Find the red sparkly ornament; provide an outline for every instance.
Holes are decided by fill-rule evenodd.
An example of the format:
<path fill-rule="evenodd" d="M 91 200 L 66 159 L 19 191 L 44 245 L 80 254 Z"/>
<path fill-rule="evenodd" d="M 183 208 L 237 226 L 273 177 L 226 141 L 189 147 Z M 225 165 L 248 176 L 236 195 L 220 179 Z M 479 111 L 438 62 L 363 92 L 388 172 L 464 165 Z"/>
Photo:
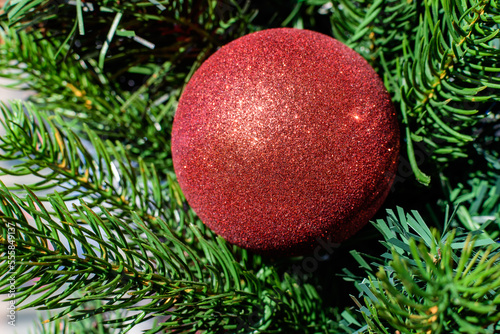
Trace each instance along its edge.
<path fill-rule="evenodd" d="M 399 132 L 394 109 L 387 91 L 376 73 L 362 57 L 339 41 L 320 33 L 304 30 L 281 28 L 261 31 L 244 36 L 224 46 L 205 61 L 192 77 L 181 97 L 173 125 L 172 150 L 175 171 L 182 189 L 189 203 L 205 224 L 229 242 L 254 251 L 274 255 L 296 255 L 306 253 L 314 248 L 320 239 L 330 238 L 335 242 L 341 242 L 363 227 L 382 204 L 390 189 L 397 166 L 399 146 Z"/>

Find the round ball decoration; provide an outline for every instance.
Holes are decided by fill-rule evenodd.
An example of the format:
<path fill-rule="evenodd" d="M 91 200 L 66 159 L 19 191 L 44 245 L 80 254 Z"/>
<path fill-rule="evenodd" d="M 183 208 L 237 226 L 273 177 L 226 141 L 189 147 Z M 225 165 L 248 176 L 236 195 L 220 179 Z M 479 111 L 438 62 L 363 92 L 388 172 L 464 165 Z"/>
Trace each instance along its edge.
<path fill-rule="evenodd" d="M 278 28 L 256 32 L 237 39 L 224 46 L 208 58 L 190 79 L 181 97 L 174 120 L 172 135 L 172 151 L 174 167 L 181 188 L 188 202 L 206 225 L 229 242 L 258 253 L 283 256 L 301 255 L 312 251 L 322 239 L 340 243 L 360 230 L 378 210 L 388 194 L 396 172 L 399 150 L 399 131 L 394 108 L 386 89 L 377 74 L 360 55 L 337 40 L 317 32 L 288 28 Z"/>

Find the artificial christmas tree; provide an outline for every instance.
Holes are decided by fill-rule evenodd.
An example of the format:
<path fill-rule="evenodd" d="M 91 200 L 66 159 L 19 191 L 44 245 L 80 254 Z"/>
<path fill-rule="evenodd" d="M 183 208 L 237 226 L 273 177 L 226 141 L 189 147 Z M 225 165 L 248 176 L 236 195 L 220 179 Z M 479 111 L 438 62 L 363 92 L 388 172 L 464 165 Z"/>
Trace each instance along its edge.
<path fill-rule="evenodd" d="M 12 87 L 34 90 L 28 102 L 12 102 L 2 107 L 2 124 L 6 133 L 0 140 L 2 160 L 15 160 L 15 167 L 1 169 L 4 176 L 37 175 L 39 182 L 0 188 L 1 236 L 1 291 L 19 313 L 28 307 L 53 311 L 41 317 L 51 321 L 35 330 L 44 333 L 124 332 L 142 322 L 158 317 L 148 332 L 194 332 L 429 333 L 494 333 L 500 330 L 500 272 L 498 242 L 500 228 L 499 113 L 500 13 L 498 1 L 396 0 L 352 1 L 273 1 L 269 2 L 207 1 L 81 1 L 24 0 L 6 2 L 1 19 L 0 75 L 12 79 Z M 220 47 L 249 33 L 275 27 L 304 28 L 332 36 L 361 54 L 382 78 L 394 104 L 402 131 L 400 161 L 389 196 L 371 224 L 340 245 L 326 239 L 309 256 L 289 258 L 258 255 L 224 242 L 201 222 L 186 201 L 175 178 L 170 147 L 173 118 L 182 92 L 198 67 Z"/>

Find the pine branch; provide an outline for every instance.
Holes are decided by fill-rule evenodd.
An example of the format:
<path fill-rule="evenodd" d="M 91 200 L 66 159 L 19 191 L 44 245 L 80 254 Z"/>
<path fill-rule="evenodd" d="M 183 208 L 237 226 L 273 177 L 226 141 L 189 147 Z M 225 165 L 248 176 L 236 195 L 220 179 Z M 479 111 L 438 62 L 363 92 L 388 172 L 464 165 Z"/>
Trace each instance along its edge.
<path fill-rule="evenodd" d="M 241 288 L 236 268 L 229 269 L 230 262 L 220 262 L 220 254 L 215 254 L 213 248 L 206 248 L 206 257 L 211 260 L 210 269 L 202 272 L 201 265 L 190 249 L 182 245 L 172 234 L 165 244 L 146 228 L 136 215 L 133 219 L 138 230 L 134 230 L 126 223 L 121 222 L 101 208 L 107 219 L 105 223 L 83 203 L 76 210 L 78 214 L 71 214 L 60 198 L 50 197 L 49 202 L 56 212 L 59 223 L 53 218 L 32 193 L 24 204 L 17 198 L 11 197 L 4 188 L 3 193 L 4 230 L 12 225 L 15 229 L 16 267 L 15 275 L 19 286 L 16 296 L 19 306 L 28 296 L 44 293 L 39 298 L 17 309 L 42 306 L 47 309 L 62 307 L 66 309 L 53 318 L 60 317 L 82 305 L 85 301 L 99 299 L 109 301 L 94 313 L 132 307 L 144 313 L 135 319 L 144 321 L 148 312 L 181 316 L 188 309 L 182 304 L 199 305 L 209 296 L 226 302 L 243 303 L 251 297 L 241 292 L 246 298 L 238 298 L 238 293 L 222 293 L 223 288 Z M 19 215 L 22 208 L 35 218 L 36 227 L 31 226 L 24 216 Z M 65 299 L 78 290 L 85 290 L 84 296 Z M 40 279 L 31 286 L 20 286 L 35 278 Z M 167 245 L 173 242 L 178 250 L 176 255 Z M 1 286 L 5 288 L 8 276 L 4 274 Z M 182 326 L 182 322 L 171 321 L 172 327 Z M 53 294 L 65 284 L 64 293 Z M 145 306 L 137 303 L 146 299 L 151 299 Z M 127 240 L 122 233 L 124 229 L 131 238 Z M 82 313 L 77 319 L 88 317 L 89 313 Z M 195 264 L 189 267 L 185 264 L 195 260 Z M 134 325 L 134 321 L 119 326 Z M 176 305 L 176 312 L 170 309 Z"/>
<path fill-rule="evenodd" d="M 139 157 L 146 161 L 155 163 L 159 173 L 167 173 L 172 169 L 169 149 L 171 126 L 176 104 L 183 86 L 205 58 L 218 47 L 247 32 L 249 22 L 255 14 L 240 7 L 236 1 L 202 1 L 193 6 L 187 1 L 147 1 L 116 3 L 107 1 L 91 1 L 71 3 L 62 3 L 58 1 L 24 0 L 14 4 L 7 3 L 4 14 L 0 18 L 3 25 L 0 66 L 0 75 L 17 80 L 15 87 L 23 86 L 36 92 L 30 99 L 39 107 L 59 114 L 67 120 L 71 119 L 75 131 L 82 136 L 81 124 L 86 124 L 100 136 L 120 140 L 133 158 Z"/>
<path fill-rule="evenodd" d="M 159 221 L 163 228 L 164 240 L 148 229 L 138 215 L 130 213 L 133 224 L 115 217 L 102 206 L 99 213 L 90 209 L 83 201 L 70 210 L 58 194 L 47 197 L 54 213 L 50 213 L 36 196 L 28 190 L 27 198 L 22 200 L 3 187 L 0 192 L 2 231 L 1 252 L 5 254 L 10 243 L 15 246 L 15 268 L 10 271 L 6 256 L 2 257 L 0 283 L 0 293 L 8 291 L 11 277 L 16 277 L 18 310 L 33 307 L 48 309 L 64 308 L 49 320 L 57 319 L 73 311 L 72 320 L 81 320 L 94 315 L 124 309 L 140 312 L 119 321 L 103 319 L 103 323 L 125 329 L 154 316 L 162 315 L 170 317 L 149 332 L 153 333 L 165 329 L 180 331 L 202 329 L 240 331 L 249 329 L 274 331 L 279 328 L 304 329 L 325 326 L 327 322 L 319 303 L 319 297 L 312 286 L 307 287 L 307 294 L 293 286 L 297 284 L 288 275 L 281 283 L 271 266 L 254 274 L 238 263 L 222 240 L 217 238 L 216 245 L 204 238 L 195 226 L 189 226 L 205 254 L 199 256 L 194 249 L 177 237 L 164 222 Z M 103 303 L 98 309 L 83 310 L 84 303 L 98 299 Z M 8 228 L 15 229 L 13 242 L 8 235 Z M 34 221 L 31 225 L 24 212 L 33 217 Z M 35 295 L 36 299 L 27 303 L 27 297 Z M 248 321 L 256 316 L 258 321 Z"/>
<path fill-rule="evenodd" d="M 236 1 L 199 1 L 193 5 L 188 1 L 128 1 L 120 3 L 99 0 L 71 3 L 48 0 L 23 0 L 16 3 L 7 2 L 4 8 L 4 13 L 0 19 L 18 30 L 41 29 L 37 25 L 41 23 L 47 35 L 53 41 L 64 46 L 68 45 L 84 59 L 106 56 L 108 66 L 115 66 L 114 71 L 121 72 L 124 67 L 117 65 L 125 58 L 134 58 L 131 63 L 151 61 L 151 56 L 168 58 L 177 51 L 190 48 L 201 50 L 200 44 L 224 45 L 221 40 L 234 38 L 241 35 L 240 31 L 246 29 L 254 13 L 247 13 L 248 8 L 239 6 Z M 95 41 L 99 41 L 102 48 L 96 49 Z M 191 56 L 194 49 L 185 54 Z M 104 62 L 100 61 L 101 69 Z"/>
<path fill-rule="evenodd" d="M 171 170 L 171 159 L 169 159 L 169 136 L 174 109 L 180 90 L 172 90 L 166 97 L 168 103 L 164 105 L 121 90 L 117 84 L 110 80 L 96 67 L 96 63 L 91 60 L 86 61 L 70 56 L 64 61 L 54 61 L 54 55 L 57 51 L 57 47 L 44 38 L 40 32 L 15 32 L 11 29 L 3 33 L 4 44 L 1 49 L 3 57 L 0 61 L 1 75 L 15 81 L 10 86 L 15 88 L 24 87 L 37 93 L 29 98 L 40 110 L 48 110 L 63 117 L 79 135 L 87 135 L 82 125 L 85 124 L 102 137 L 121 141 L 132 157 L 141 158 L 149 162 L 154 162 L 162 173 Z M 167 62 L 162 66 L 158 66 L 154 75 L 167 71 L 171 68 L 171 62 Z M 24 68 L 21 73 L 18 68 Z"/>
<path fill-rule="evenodd" d="M 467 184 L 460 184 L 454 190 L 450 192 L 450 202 L 457 205 L 457 219 L 461 226 L 470 231 L 481 230 L 488 234 L 491 239 L 498 239 L 500 235 L 500 176 L 493 177 L 485 175 L 477 175 L 469 180 Z"/>
<path fill-rule="evenodd" d="M 1 159 L 22 161 L 12 169 L 1 168 L 2 175 L 33 175 L 40 176 L 41 180 L 34 184 L 27 186 L 33 191 L 45 190 L 57 187 L 64 201 L 73 200 L 77 198 L 87 198 L 90 206 L 94 207 L 105 202 L 114 212 L 136 211 L 145 219 L 152 222 L 158 217 L 168 220 L 173 212 L 183 205 L 179 189 L 174 187 L 172 182 L 161 182 L 153 165 L 148 165 L 141 160 L 136 164 L 131 160 L 123 146 L 119 143 L 114 144 L 100 139 L 91 130 L 87 129 L 87 135 L 91 140 L 90 144 L 85 145 L 79 137 L 65 125 L 61 118 L 43 115 L 33 104 L 22 104 L 18 102 L 12 104 L 11 108 L 2 107 L 3 119 L 0 121 L 7 133 L 0 140 L 0 147 L 3 152 Z M 90 153 L 87 147 L 91 148 L 95 153 Z"/>
<path fill-rule="evenodd" d="M 68 316 L 56 319 L 51 322 L 46 322 L 43 316 L 39 316 L 38 321 L 39 321 L 30 333 L 31 334 L 62 334 L 79 333 L 102 334 L 104 333 L 109 334 L 115 334 L 119 333 L 119 329 L 113 328 L 108 325 L 103 324 L 105 315 L 101 314 L 97 314 L 80 321 L 70 321 Z M 85 309 L 98 309 L 102 304 L 98 301 L 90 301 L 85 303 Z M 122 319 L 126 317 L 127 313 L 121 310 L 110 315 L 110 319 Z M 50 318 L 50 312 L 47 312 L 46 318 Z"/>
<path fill-rule="evenodd" d="M 369 265 L 358 253 L 354 253 L 356 259 L 367 271 L 369 278 L 361 282 L 358 286 L 366 306 L 356 301 L 367 324 L 368 329 L 374 333 L 390 333 L 396 330 L 407 333 L 424 333 L 430 331 L 434 333 L 490 333 L 496 326 L 500 326 L 500 258 L 499 245 L 479 230 L 469 234 L 453 231 L 439 233 L 435 230 L 430 230 L 425 223 L 415 211 L 412 215 L 406 214 L 399 207 L 397 216 L 390 210 L 387 221 L 379 220 L 375 225 L 384 235 L 384 245 L 391 251 L 381 256 L 390 262 L 385 264 L 379 259 Z M 379 268 L 377 272 L 373 272 L 374 266 Z"/>
<path fill-rule="evenodd" d="M 498 45 L 499 21 L 497 1 L 474 1 L 462 2 L 427 0 L 423 2 L 391 1 L 360 1 L 355 4 L 340 0 L 334 2 L 334 7 L 342 6 L 342 11 L 333 11 L 332 20 L 335 35 L 366 57 L 385 79 L 386 84 L 400 110 L 405 128 L 408 158 L 417 179 L 427 185 L 431 179 L 421 171 L 415 151 L 415 145 L 424 146 L 438 163 L 442 164 L 467 156 L 468 143 L 473 140 L 472 129 L 484 115 L 483 102 L 490 105 L 499 100 L 499 80 L 496 65 L 499 61 Z"/>
<path fill-rule="evenodd" d="M 41 114 L 34 105 L 29 104 L 13 103 L 10 110 L 4 107 L 2 123 L 7 134 L 0 138 L 0 148 L 3 152 L 1 159 L 20 161 L 17 165 L 10 169 L 0 168 L 3 175 L 38 175 L 41 179 L 34 184 L 17 185 L 13 189 L 36 191 L 57 191 L 62 200 L 69 201 L 84 199 L 88 207 L 98 211 L 101 204 L 116 217 L 133 224 L 130 212 L 132 211 L 139 216 L 147 228 L 162 238 L 169 237 L 160 221 L 164 221 L 173 232 L 196 250 L 198 257 L 204 257 L 204 251 L 200 244 L 196 242 L 196 235 L 187 226 L 193 223 L 202 231 L 203 235 L 211 240 L 215 239 L 214 233 L 207 229 L 191 209 L 189 209 L 177 183 L 167 176 L 166 180 L 159 177 L 153 165 L 148 165 L 141 160 L 137 163 L 132 161 L 121 144 L 99 139 L 91 130 L 86 129 L 91 142 L 84 144 L 64 123 L 60 118 Z M 237 258 L 244 258 L 245 251 L 234 246 L 232 251 Z M 246 265 L 252 268 L 260 261 L 258 256 L 252 256 Z M 216 248 L 218 242 L 210 241 Z M 126 229 L 123 234 L 129 234 Z M 42 201 L 49 200 L 45 197 Z"/>

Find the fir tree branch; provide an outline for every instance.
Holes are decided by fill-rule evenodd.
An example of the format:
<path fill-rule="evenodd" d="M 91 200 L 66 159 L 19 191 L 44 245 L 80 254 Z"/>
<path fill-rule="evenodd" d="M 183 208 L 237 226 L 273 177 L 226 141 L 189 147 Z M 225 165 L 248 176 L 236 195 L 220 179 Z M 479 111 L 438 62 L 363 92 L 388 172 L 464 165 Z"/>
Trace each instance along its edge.
<path fill-rule="evenodd" d="M 0 60 L 1 75 L 15 81 L 10 87 L 24 87 L 37 93 L 29 98 L 39 109 L 48 110 L 62 116 L 79 135 L 86 135 L 81 124 L 85 124 L 102 137 L 120 140 L 133 157 L 142 157 L 149 162 L 154 162 L 162 173 L 171 168 L 171 159 L 169 159 L 169 136 L 172 119 L 180 89 L 174 90 L 161 99 L 168 101 L 165 105 L 144 98 L 132 100 L 131 93 L 122 90 L 99 70 L 91 59 L 86 61 L 70 56 L 64 61 L 56 61 L 52 58 L 58 49 L 49 41 L 44 39 L 42 34 L 35 32 L 27 33 L 23 31 L 17 33 L 10 29 L 3 34 L 4 44 L 0 50 L 3 56 Z M 167 61 L 162 68 L 171 65 L 171 61 Z"/>
<path fill-rule="evenodd" d="M 87 130 L 92 143 L 86 145 L 69 129 L 62 125 L 63 121 L 57 117 L 44 115 L 32 104 L 12 103 L 11 109 L 3 108 L 3 118 L 2 123 L 6 133 L 0 140 L 1 158 L 5 160 L 19 160 L 19 164 L 10 169 L 0 168 L 3 175 L 38 175 L 41 179 L 34 184 L 17 185 L 17 190 L 44 191 L 57 190 L 63 201 L 72 201 L 76 199 L 85 199 L 87 206 L 97 210 L 101 204 L 115 216 L 132 223 L 130 210 L 139 215 L 148 228 L 159 236 L 165 237 L 165 230 L 158 220 L 164 220 L 177 235 L 187 241 L 198 251 L 198 255 L 202 257 L 203 251 L 199 244 L 195 242 L 195 236 L 191 230 L 186 228 L 188 224 L 195 223 L 207 238 L 215 237 L 196 217 L 193 211 L 186 208 L 186 203 L 178 185 L 168 176 L 166 181 L 160 179 L 153 165 L 148 165 L 142 161 L 134 164 L 121 144 L 102 140 L 91 131 Z M 235 253 L 242 253 L 236 247 Z M 86 148 L 92 149 L 92 153 Z"/>
<path fill-rule="evenodd" d="M 499 61 L 498 44 L 498 4 L 494 1 L 477 1 L 461 2 L 428 0 L 421 2 L 399 0 L 393 1 L 360 1 L 355 5 L 340 0 L 333 3 L 337 7 L 342 6 L 342 11 L 333 11 L 332 20 L 335 36 L 343 41 L 365 56 L 385 79 L 386 85 L 399 108 L 405 128 L 408 158 L 417 179 L 427 185 L 431 179 L 421 171 L 415 155 L 415 143 L 424 143 L 436 161 L 443 164 L 465 156 L 473 138 L 471 130 L 484 115 L 478 107 L 478 100 L 491 104 L 500 99 L 498 72 L 495 67 Z"/>
<path fill-rule="evenodd" d="M 498 239 L 500 235 L 500 177 L 478 173 L 480 175 L 475 175 L 465 184 L 460 183 L 456 188 L 449 192 L 449 201 L 457 206 L 456 220 L 460 223 L 461 226 L 470 231 L 481 230 L 488 234 L 491 239 Z"/>
<path fill-rule="evenodd" d="M 23 0 L 24 7 L 8 3 L 0 20 L 4 25 L 2 38 L 5 44 L 1 46 L 0 75 L 10 77 L 38 93 L 29 98 L 42 108 L 76 121 L 71 123 L 81 136 L 81 124 L 85 123 L 101 136 L 120 140 L 131 156 L 155 163 L 159 173 L 167 173 L 172 169 L 169 146 L 169 136 L 175 107 L 182 88 L 192 74 L 205 58 L 218 47 L 248 31 L 248 25 L 254 14 L 234 1 L 201 1 L 194 7 L 185 1 L 145 1 L 117 3 L 106 1 L 90 1 L 73 4 L 55 1 Z M 118 14 L 122 19 L 113 24 Z"/>
<path fill-rule="evenodd" d="M 0 193 L 2 232 L 1 252 L 6 253 L 8 244 L 14 244 L 16 261 L 14 269 L 10 271 L 5 257 L 1 258 L 0 293 L 8 290 L 11 277 L 15 275 L 19 287 L 16 294 L 18 309 L 33 307 L 44 309 L 64 308 L 50 319 L 61 317 L 73 311 L 73 320 L 80 320 L 97 314 L 126 309 L 140 312 L 122 321 L 104 320 L 103 324 L 126 328 L 157 315 L 170 316 L 150 333 L 164 329 L 183 330 L 209 329 L 213 331 L 224 330 L 232 331 L 287 328 L 304 329 L 322 325 L 327 322 L 317 301 L 319 297 L 310 285 L 308 295 L 294 288 L 292 279 L 288 277 L 282 282 L 274 281 L 278 276 L 270 266 L 260 273 L 252 273 L 234 259 L 222 239 L 217 239 L 217 248 L 203 237 L 195 226 L 190 227 L 205 255 L 200 257 L 189 245 L 184 243 L 161 221 L 166 236 L 163 242 L 147 228 L 139 217 L 131 213 L 133 224 L 115 217 L 102 206 L 100 214 L 92 210 L 83 202 L 70 210 L 58 194 L 46 198 L 55 213 L 50 213 L 33 193 L 29 192 L 26 199 L 22 200 L 3 187 Z M 100 300 L 103 304 L 97 309 L 81 310 L 82 305 L 91 300 Z M 14 241 L 10 241 L 7 232 L 9 228 L 15 229 Z M 34 223 L 30 224 L 24 212 L 33 217 Z M 26 302 L 28 296 L 38 296 L 34 301 Z M 261 320 L 250 322 L 252 314 Z M 260 304 L 263 310 L 255 309 Z"/>
<path fill-rule="evenodd" d="M 390 333 L 396 330 L 407 333 L 424 333 L 430 331 L 434 333 L 487 333 L 500 324 L 500 299 L 498 295 L 500 288 L 500 246 L 481 231 L 476 231 L 471 234 L 445 230 L 441 235 L 435 230 L 430 230 L 415 211 L 411 216 L 399 208 L 398 215 L 391 211 L 386 221 L 378 220 L 375 226 L 383 233 L 385 241 L 384 245 L 391 251 L 381 256 L 391 261 L 385 265 L 377 258 L 370 266 L 356 253 L 357 259 L 367 270 L 369 277 L 358 285 L 366 305 L 360 307 L 363 316 L 370 330 L 375 333 Z M 378 266 L 378 272 L 373 271 Z"/>
<path fill-rule="evenodd" d="M 172 192 L 167 183 L 161 182 L 153 166 L 145 164 L 141 159 L 136 165 L 131 161 L 122 145 L 99 139 L 91 130 L 86 130 L 96 156 L 90 153 L 81 140 L 74 132 L 62 125 L 64 121 L 57 117 L 47 116 L 39 112 L 35 106 L 30 104 L 22 104 L 18 102 L 13 104 L 9 110 L 4 105 L 1 110 L 3 115 L 1 122 L 6 133 L 0 140 L 0 146 L 3 152 L 2 159 L 23 161 L 12 169 L 1 168 L 3 175 L 36 175 L 42 177 L 40 181 L 28 187 L 34 191 L 58 187 L 64 201 L 83 197 L 88 198 L 90 207 L 94 207 L 106 201 L 112 208 L 124 211 L 135 210 L 146 219 L 153 220 L 157 216 L 168 219 L 169 215 L 166 205 L 170 208 L 182 206 L 181 195 Z M 176 197 L 172 199 L 164 195 L 169 191 Z M 50 170 L 49 174 L 42 174 L 46 169 Z"/>
<path fill-rule="evenodd" d="M 31 334 L 62 334 L 79 333 L 102 334 L 104 333 L 109 334 L 116 334 L 120 332 L 119 329 L 104 324 L 105 320 L 112 319 L 116 321 L 123 321 L 123 319 L 127 318 L 127 311 L 119 310 L 108 315 L 106 314 L 97 314 L 80 321 L 69 321 L 71 315 L 56 319 L 50 323 L 43 318 L 51 318 L 49 311 L 46 316 L 39 316 L 39 321 L 30 333 Z M 90 301 L 85 303 L 84 309 L 99 309 L 103 304 L 98 301 Z"/>

